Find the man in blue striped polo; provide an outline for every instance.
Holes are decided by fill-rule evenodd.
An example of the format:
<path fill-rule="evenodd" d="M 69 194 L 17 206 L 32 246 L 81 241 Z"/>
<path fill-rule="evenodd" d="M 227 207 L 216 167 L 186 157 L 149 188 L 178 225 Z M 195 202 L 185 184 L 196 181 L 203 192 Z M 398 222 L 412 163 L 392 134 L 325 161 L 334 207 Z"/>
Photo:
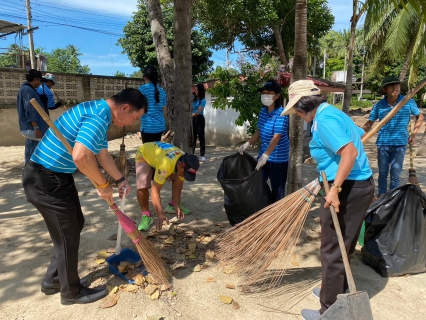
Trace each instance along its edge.
<path fill-rule="evenodd" d="M 27 200 L 35 206 L 44 218 L 54 246 L 51 261 L 43 280 L 41 290 L 44 294 L 53 294 L 61 291 L 61 303 L 66 305 L 75 303 L 82 304 L 94 302 L 107 295 L 107 291 L 103 289 L 93 289 L 83 286 L 85 281 L 78 276 L 78 252 L 80 240 L 80 233 L 84 224 L 84 219 L 72 173 L 77 169 L 99 185 L 97 190 L 100 197 L 104 199 L 112 199 L 113 191 L 104 175 L 98 168 L 97 161 L 116 180 L 121 197 L 124 187 L 127 195 L 130 191 L 130 186 L 115 165 L 113 158 L 108 152 L 107 131 L 111 124 L 121 127 L 130 125 L 139 119 L 146 111 L 147 103 L 146 99 L 138 90 L 129 88 L 122 91 L 106 100 L 97 100 L 80 103 L 60 116 L 54 123 L 73 148 L 72 154 L 69 153 L 51 129 L 46 132 L 24 169 L 22 180 Z"/>
<path fill-rule="evenodd" d="M 390 190 L 400 186 L 400 176 L 402 169 L 407 143 L 414 143 L 415 137 L 423 122 L 423 115 L 412 98 L 379 130 L 376 143 L 378 151 L 378 166 L 379 170 L 378 187 L 378 196 L 387 193 L 387 178 L 390 170 Z M 362 127 L 367 133 L 370 130 L 374 122 L 379 119 L 381 121 L 404 97 L 400 92 L 400 79 L 394 76 L 388 76 L 383 79 L 381 90 L 386 96 L 374 106 L 370 114 L 369 119 Z M 416 116 L 413 132 L 410 136 L 407 128 L 410 122 L 410 115 Z"/>

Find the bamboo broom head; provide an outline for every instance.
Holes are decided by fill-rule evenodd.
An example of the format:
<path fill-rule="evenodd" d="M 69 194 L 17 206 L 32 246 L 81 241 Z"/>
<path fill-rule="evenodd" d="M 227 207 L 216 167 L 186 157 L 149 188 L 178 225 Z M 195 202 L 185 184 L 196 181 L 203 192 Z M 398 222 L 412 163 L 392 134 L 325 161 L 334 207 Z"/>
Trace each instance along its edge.
<path fill-rule="evenodd" d="M 119 222 L 123 229 L 130 238 L 135 245 L 142 260 L 147 270 L 159 284 L 169 286 L 169 281 L 170 275 L 164 262 L 158 252 L 156 248 L 150 241 L 146 239 L 136 227 L 135 223 L 117 207 L 115 203 L 110 206 L 118 218 Z"/>
<path fill-rule="evenodd" d="M 261 210 L 235 226 L 219 237 L 217 245 L 218 259 L 237 273 L 244 275 L 246 284 L 253 284 L 264 280 L 264 273 L 273 264 L 279 265 L 280 269 L 275 270 L 269 287 L 274 287 L 281 279 L 285 273 L 287 261 L 290 261 L 290 257 L 296 244 L 313 201 L 321 188 L 318 178 L 303 188 L 289 195 L 277 202 Z"/>

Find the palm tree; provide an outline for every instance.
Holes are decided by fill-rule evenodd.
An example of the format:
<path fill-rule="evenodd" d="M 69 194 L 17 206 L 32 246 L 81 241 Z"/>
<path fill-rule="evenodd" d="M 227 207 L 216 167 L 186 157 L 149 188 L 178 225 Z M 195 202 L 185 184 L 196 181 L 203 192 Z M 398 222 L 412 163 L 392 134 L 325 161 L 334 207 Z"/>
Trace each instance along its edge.
<path fill-rule="evenodd" d="M 287 180 L 287 188 L 286 193 L 289 194 L 296 191 L 302 187 L 302 173 L 303 151 L 303 120 L 295 115 L 290 115 L 290 122 L 289 134 L 290 142 L 290 155 L 289 168 Z M 307 77 L 307 0 L 296 0 L 295 36 L 294 51 L 294 58 L 292 72 L 291 82 L 308 78 Z"/>
<path fill-rule="evenodd" d="M 381 5 L 377 7 L 376 0 L 368 0 L 366 3 L 367 7 L 365 23 L 365 39 L 368 50 L 367 54 L 370 59 L 374 59 L 378 68 L 388 61 L 396 61 L 404 59 L 404 64 L 399 76 L 400 80 L 404 80 L 408 71 L 410 70 L 409 83 L 414 84 L 417 80 L 419 66 L 423 66 L 426 61 L 426 37 L 424 31 L 426 27 L 426 7 L 417 1 L 399 1 L 399 5 L 396 8 L 393 1 L 381 1 Z"/>

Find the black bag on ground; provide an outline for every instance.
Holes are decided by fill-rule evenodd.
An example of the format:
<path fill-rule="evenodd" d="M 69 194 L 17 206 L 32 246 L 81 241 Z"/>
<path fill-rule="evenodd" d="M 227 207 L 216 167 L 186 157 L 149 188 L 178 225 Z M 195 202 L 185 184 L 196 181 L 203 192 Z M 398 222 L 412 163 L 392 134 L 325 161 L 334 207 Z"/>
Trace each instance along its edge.
<path fill-rule="evenodd" d="M 373 203 L 367 211 L 365 236 L 364 241 L 365 245 L 362 249 L 362 261 L 366 264 L 370 266 L 383 277 L 399 276 L 405 274 L 426 272 L 426 220 L 425 216 L 426 198 L 425 194 L 417 186 L 408 184 L 392 190 Z"/>
<path fill-rule="evenodd" d="M 243 221 L 245 219 L 256 212 L 273 203 L 273 199 L 271 191 L 267 183 L 263 178 L 261 170 L 255 170 L 257 162 L 252 156 L 246 153 L 243 155 L 238 153 L 225 157 L 222 162 L 218 171 L 217 178 L 221 185 L 224 191 L 224 206 L 228 219 L 232 226 Z"/>

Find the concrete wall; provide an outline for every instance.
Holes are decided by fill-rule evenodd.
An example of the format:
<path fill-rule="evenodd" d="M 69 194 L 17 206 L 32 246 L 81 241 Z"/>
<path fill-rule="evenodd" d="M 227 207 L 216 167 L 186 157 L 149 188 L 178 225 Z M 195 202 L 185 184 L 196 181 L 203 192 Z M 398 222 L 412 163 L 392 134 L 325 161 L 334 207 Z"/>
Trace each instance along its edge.
<path fill-rule="evenodd" d="M 240 142 L 250 139 L 246 132 L 247 124 L 243 126 L 236 126 L 235 121 L 238 117 L 238 112 L 228 108 L 224 110 L 216 109 L 212 108 L 212 97 L 210 93 L 206 92 L 206 107 L 204 113 L 206 124 L 205 134 L 206 134 L 206 145 L 225 146 L 234 146 Z"/>

